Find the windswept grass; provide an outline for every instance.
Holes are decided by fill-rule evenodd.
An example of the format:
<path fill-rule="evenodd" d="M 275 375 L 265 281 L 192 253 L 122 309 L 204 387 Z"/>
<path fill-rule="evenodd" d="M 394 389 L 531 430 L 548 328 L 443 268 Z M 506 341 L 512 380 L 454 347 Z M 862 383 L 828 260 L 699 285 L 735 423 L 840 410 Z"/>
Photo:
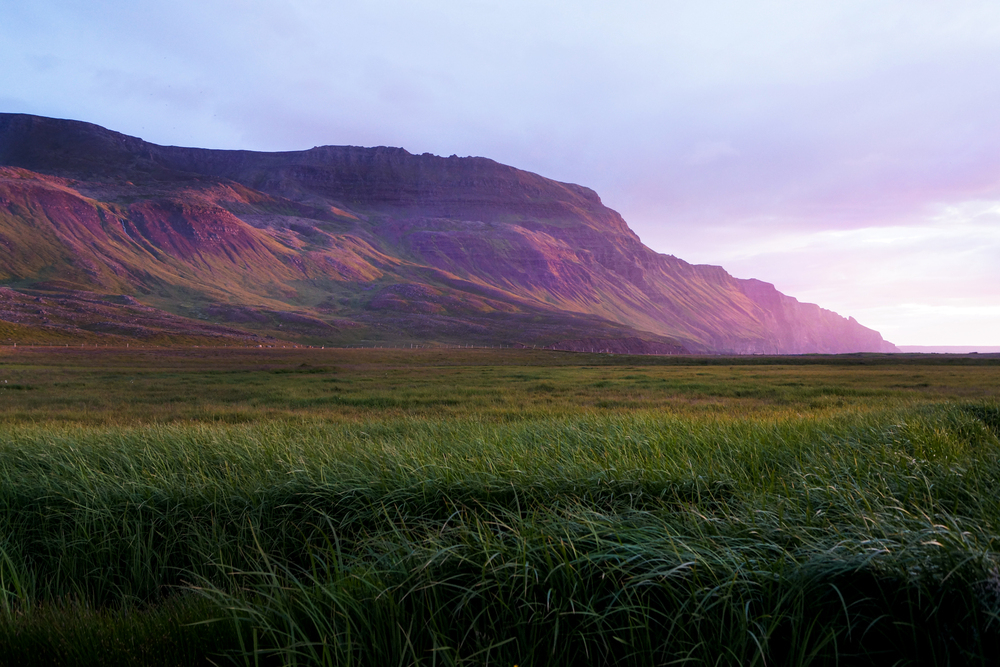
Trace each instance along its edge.
<path fill-rule="evenodd" d="M 149 422 L 96 409 L 87 419 L 69 419 L 58 405 L 20 406 L 0 428 L 0 664 L 325 664 L 331 665 L 995 664 L 1000 657 L 1000 407 L 992 397 L 961 398 L 964 392 L 997 381 L 979 366 L 958 371 L 949 391 L 947 368 L 907 367 L 870 372 L 826 366 L 804 368 L 522 366 L 350 367 L 342 362 L 315 373 L 298 364 L 233 371 L 245 379 L 264 372 L 282 380 L 272 391 L 302 400 L 326 384 L 366 388 L 342 392 L 359 400 L 385 391 L 374 379 L 390 377 L 392 387 L 439 383 L 441 406 L 290 405 L 239 423 L 193 417 L 200 411 L 233 414 L 241 398 L 227 402 L 208 390 L 181 391 L 192 378 L 210 377 L 204 367 L 168 370 L 183 418 Z M 49 367 L 54 383 L 1 396 L 18 402 L 37 392 L 50 392 L 76 370 Z M 637 401 L 641 408 L 601 408 L 597 401 Z M 510 398 L 499 406 L 476 397 L 476 389 Z M 553 404 L 531 407 L 540 397 L 553 397 Z"/>

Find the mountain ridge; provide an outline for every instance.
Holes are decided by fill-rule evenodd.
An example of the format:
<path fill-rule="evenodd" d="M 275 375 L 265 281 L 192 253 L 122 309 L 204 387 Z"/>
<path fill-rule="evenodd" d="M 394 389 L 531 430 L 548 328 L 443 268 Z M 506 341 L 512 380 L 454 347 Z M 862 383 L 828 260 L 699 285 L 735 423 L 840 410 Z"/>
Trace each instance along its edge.
<path fill-rule="evenodd" d="M 232 325 L 227 316 L 255 335 L 297 336 L 299 340 L 335 343 L 422 340 L 573 347 L 573 341 L 635 340 L 635 349 L 727 353 L 819 353 L 895 351 L 878 333 L 813 304 L 802 304 L 760 281 L 735 279 L 719 267 L 692 264 L 648 249 L 617 212 L 604 206 L 596 192 L 583 186 L 555 181 L 486 159 L 414 155 L 401 148 L 324 146 L 302 151 L 267 153 L 159 146 L 91 124 L 15 114 L 0 114 L 0 245 L 8 249 L 0 261 L 0 286 L 126 294 L 162 311 Z M 294 335 L 271 314 L 294 313 L 303 320 Z"/>

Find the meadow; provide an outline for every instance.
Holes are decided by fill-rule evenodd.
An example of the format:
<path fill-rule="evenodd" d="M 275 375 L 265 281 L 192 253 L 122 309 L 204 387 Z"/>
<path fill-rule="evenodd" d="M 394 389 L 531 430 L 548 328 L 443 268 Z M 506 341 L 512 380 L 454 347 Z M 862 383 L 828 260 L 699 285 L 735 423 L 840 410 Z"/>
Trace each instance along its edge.
<path fill-rule="evenodd" d="M 492 349 L 148 349 L 0 348 L 0 664 L 301 665 L 659 665 L 996 664 L 1000 658 L 1000 358 L 988 356 L 642 357 Z"/>

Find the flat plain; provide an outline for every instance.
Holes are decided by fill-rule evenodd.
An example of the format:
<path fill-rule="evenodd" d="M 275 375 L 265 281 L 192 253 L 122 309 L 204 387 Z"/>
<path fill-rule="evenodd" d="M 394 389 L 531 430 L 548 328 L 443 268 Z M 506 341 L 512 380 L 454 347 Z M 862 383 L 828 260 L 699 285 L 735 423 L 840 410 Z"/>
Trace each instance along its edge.
<path fill-rule="evenodd" d="M 508 349 L 3 348 L 0 353 L 0 658 L 6 664 L 523 664 L 995 664 L 1000 657 L 1000 401 L 1000 358 L 988 355 L 863 355 L 772 357 L 620 356 Z"/>

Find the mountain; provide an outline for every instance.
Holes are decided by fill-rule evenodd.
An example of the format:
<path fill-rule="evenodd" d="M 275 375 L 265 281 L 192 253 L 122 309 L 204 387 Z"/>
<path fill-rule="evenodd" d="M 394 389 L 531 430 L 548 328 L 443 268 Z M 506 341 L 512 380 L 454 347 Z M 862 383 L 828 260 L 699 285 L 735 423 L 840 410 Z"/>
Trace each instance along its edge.
<path fill-rule="evenodd" d="M 315 344 L 438 343 L 528 345 L 627 352 L 832 353 L 895 350 L 878 333 L 813 304 L 803 304 L 760 281 L 735 279 L 719 267 L 691 264 L 646 248 L 617 212 L 605 207 L 594 190 L 559 182 L 486 159 L 413 155 L 402 149 L 325 146 L 303 151 L 267 153 L 158 146 L 84 122 L 0 113 L 0 284 L 8 288 L 0 298 L 0 320 L 46 335 L 129 336 L 126 324 L 151 327 L 146 337 L 182 335 L 253 342 L 277 339 Z M 45 318 L 27 308 L 2 307 L 15 293 L 29 299 L 79 301 L 81 314 L 100 306 L 104 331 L 88 316 Z"/>

